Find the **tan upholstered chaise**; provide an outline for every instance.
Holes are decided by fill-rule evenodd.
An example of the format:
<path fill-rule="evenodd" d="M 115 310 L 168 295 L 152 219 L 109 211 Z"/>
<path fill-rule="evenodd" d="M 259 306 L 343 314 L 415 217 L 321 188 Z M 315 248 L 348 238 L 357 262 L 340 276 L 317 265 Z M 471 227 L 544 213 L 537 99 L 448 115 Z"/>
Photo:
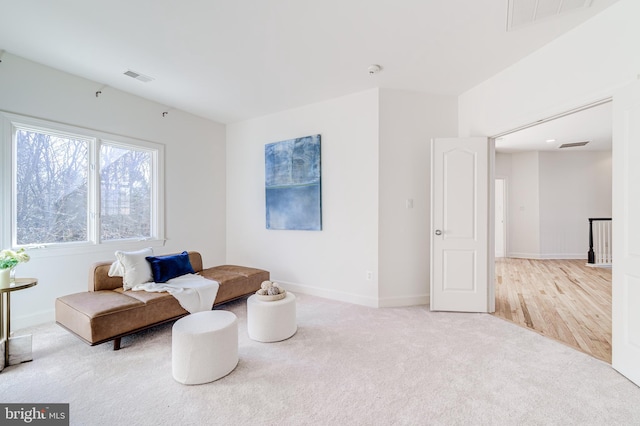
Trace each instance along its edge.
<path fill-rule="evenodd" d="M 128 335 L 162 323 L 175 320 L 188 314 L 174 297 L 165 292 L 154 292 L 123 290 L 122 277 L 109 277 L 108 272 L 112 262 L 100 262 L 91 266 L 89 273 L 88 291 L 64 296 L 57 298 L 55 304 L 55 317 L 58 324 L 75 334 L 88 344 L 95 345 L 114 340 L 114 350 L 120 349 L 121 336 Z M 188 256 L 195 273 L 218 282 L 220 286 L 214 302 L 214 306 L 251 294 L 259 289 L 262 281 L 269 280 L 270 273 L 264 270 L 242 266 L 226 265 L 203 269 L 201 253 L 191 251 Z"/>

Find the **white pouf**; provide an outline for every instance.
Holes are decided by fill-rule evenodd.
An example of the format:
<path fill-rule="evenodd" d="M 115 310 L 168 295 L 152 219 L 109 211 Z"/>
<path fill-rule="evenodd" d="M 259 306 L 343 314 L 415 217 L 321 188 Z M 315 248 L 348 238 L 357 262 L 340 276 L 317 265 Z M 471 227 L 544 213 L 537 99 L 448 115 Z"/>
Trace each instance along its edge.
<path fill-rule="evenodd" d="M 172 329 L 172 373 L 175 380 L 184 384 L 200 384 L 210 382 L 225 376 L 235 369 L 238 363 L 238 323 L 236 315 L 227 311 L 216 310 L 194 313 L 184 317 L 175 322 Z"/>
<path fill-rule="evenodd" d="M 262 342 L 272 342 L 281 341 L 293 336 L 297 330 L 296 315 L 296 297 L 288 291 L 285 298 L 275 301 L 265 301 L 261 300 L 255 295 L 250 296 L 247 300 L 247 316 L 248 334 L 251 339 Z"/>

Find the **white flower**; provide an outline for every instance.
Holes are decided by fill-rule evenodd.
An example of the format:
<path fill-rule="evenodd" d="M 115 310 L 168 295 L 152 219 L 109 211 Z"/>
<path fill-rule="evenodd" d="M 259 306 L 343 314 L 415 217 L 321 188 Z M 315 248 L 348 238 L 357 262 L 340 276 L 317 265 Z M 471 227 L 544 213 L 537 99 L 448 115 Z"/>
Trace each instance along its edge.
<path fill-rule="evenodd" d="M 0 269 L 6 269 L 14 267 L 18 264 L 27 262 L 30 260 L 30 256 L 26 253 L 24 248 L 21 248 L 16 251 L 9 249 L 5 249 L 0 252 Z"/>

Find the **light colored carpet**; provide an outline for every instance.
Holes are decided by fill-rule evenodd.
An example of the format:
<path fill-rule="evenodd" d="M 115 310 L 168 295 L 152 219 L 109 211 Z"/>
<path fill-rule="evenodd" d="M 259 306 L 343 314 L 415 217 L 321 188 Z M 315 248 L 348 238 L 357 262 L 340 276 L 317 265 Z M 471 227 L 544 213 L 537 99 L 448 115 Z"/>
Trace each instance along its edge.
<path fill-rule="evenodd" d="M 90 347 L 53 323 L 22 331 L 33 333 L 33 362 L 8 367 L 0 375 L 0 402 L 69 402 L 72 425 L 103 425 L 124 424 L 147 425 L 427 425 L 524 425 L 528 424 L 587 425 L 640 424 L 640 389 L 613 370 L 611 366 L 549 339 L 486 314 L 431 313 L 426 306 L 374 309 L 298 294 L 298 331 L 291 339 L 276 343 L 260 343 L 249 340 L 246 329 L 246 301 L 236 301 L 221 308 L 235 312 L 239 319 L 239 365 L 230 375 L 209 384 L 186 386 L 173 381 L 171 374 L 171 324 L 123 339 L 123 349 L 113 352 L 111 343 Z"/>

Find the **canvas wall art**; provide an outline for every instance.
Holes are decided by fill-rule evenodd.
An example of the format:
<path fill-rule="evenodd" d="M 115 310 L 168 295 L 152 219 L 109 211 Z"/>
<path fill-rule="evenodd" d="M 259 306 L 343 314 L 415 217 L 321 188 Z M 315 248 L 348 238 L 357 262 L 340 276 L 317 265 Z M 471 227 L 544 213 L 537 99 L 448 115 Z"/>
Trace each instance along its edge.
<path fill-rule="evenodd" d="M 322 230 L 321 209 L 321 165 L 320 134 L 268 144 L 265 145 L 265 178 L 266 200 L 266 228 L 273 230 Z"/>

